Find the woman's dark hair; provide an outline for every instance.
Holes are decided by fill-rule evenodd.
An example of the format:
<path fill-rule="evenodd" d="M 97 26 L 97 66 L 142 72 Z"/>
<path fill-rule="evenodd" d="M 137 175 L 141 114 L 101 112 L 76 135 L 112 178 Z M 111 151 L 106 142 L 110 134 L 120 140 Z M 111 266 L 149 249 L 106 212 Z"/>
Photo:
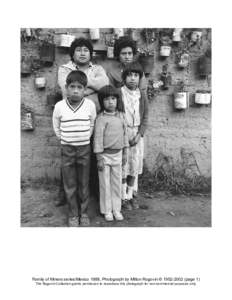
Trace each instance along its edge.
<path fill-rule="evenodd" d="M 124 112 L 124 108 L 122 100 L 119 93 L 117 89 L 110 85 L 105 85 L 107 86 L 103 86 L 98 92 L 98 98 L 101 110 L 102 111 L 104 111 L 104 99 L 110 96 L 113 96 L 117 98 L 117 107 L 116 107 L 118 111 Z"/>
<path fill-rule="evenodd" d="M 122 79 L 125 83 L 126 78 L 128 75 L 129 74 L 133 72 L 134 73 L 138 73 L 140 78 L 141 79 L 143 75 L 143 71 L 141 65 L 137 62 L 133 62 L 129 64 L 128 64 L 123 71 L 122 75 Z"/>
<path fill-rule="evenodd" d="M 116 41 L 114 47 L 114 56 L 115 58 L 119 58 L 120 53 L 123 48 L 130 47 L 132 50 L 134 56 L 136 54 L 137 50 L 136 42 L 132 39 L 129 37 L 125 36 L 123 37 L 122 37 L 117 40 Z"/>
<path fill-rule="evenodd" d="M 82 37 L 81 38 L 75 39 L 72 43 L 70 47 L 69 53 L 72 61 L 73 61 L 73 58 L 75 50 L 78 47 L 82 47 L 84 46 L 88 48 L 90 52 L 90 56 L 92 60 L 93 48 L 93 47 L 89 39 L 86 39 Z"/>
<path fill-rule="evenodd" d="M 83 72 L 78 70 L 76 71 L 71 71 L 68 75 L 66 79 L 66 82 L 67 86 L 74 82 L 77 82 L 81 84 L 85 87 L 87 86 L 88 79 L 87 78 L 86 74 Z"/>

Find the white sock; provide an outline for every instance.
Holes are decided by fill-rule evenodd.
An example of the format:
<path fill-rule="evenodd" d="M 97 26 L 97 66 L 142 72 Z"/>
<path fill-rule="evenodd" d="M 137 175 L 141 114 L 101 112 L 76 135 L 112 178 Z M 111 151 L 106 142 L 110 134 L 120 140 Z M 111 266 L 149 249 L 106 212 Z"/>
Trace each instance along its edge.
<path fill-rule="evenodd" d="M 132 186 L 128 186 L 127 196 L 129 200 L 132 199 L 133 195 L 133 186 L 131 187 Z"/>
<path fill-rule="evenodd" d="M 122 185 L 121 196 L 122 200 L 127 200 L 127 183 L 123 183 Z"/>
<path fill-rule="evenodd" d="M 137 193 L 138 191 L 138 174 L 137 176 L 136 174 L 133 188 L 133 192 Z"/>

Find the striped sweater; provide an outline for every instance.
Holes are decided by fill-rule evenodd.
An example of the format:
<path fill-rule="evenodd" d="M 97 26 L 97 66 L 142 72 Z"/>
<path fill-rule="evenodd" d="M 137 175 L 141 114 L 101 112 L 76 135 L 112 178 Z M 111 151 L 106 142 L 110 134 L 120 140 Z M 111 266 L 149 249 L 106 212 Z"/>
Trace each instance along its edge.
<path fill-rule="evenodd" d="M 75 109 L 72 107 L 67 99 L 65 99 L 57 103 L 55 106 L 53 114 L 53 127 L 56 135 L 61 142 L 61 144 L 66 144 L 76 146 L 86 145 L 90 143 L 90 138 L 93 131 L 94 124 L 96 116 L 96 109 L 94 104 L 91 99 L 83 98 L 80 104 Z"/>

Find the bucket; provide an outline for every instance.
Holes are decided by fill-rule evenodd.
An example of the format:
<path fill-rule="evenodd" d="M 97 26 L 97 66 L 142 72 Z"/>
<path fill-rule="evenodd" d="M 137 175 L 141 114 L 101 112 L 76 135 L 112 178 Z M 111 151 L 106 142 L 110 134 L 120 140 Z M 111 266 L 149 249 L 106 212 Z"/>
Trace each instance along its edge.
<path fill-rule="evenodd" d="M 189 101 L 188 92 L 179 92 L 175 94 L 174 103 L 175 110 L 176 109 L 178 109 L 183 110 L 187 108 L 189 104 Z"/>
<path fill-rule="evenodd" d="M 67 34 L 61 34 L 60 39 L 60 47 L 68 47 L 66 48 L 70 47 L 72 42 L 74 41 L 75 37 L 75 36 Z"/>
<path fill-rule="evenodd" d="M 114 58 L 114 47 L 110 46 L 108 46 L 107 51 L 107 58 Z"/>
<path fill-rule="evenodd" d="M 41 76 L 39 76 L 35 78 L 35 84 L 36 88 L 40 89 L 44 89 L 46 85 L 46 78 Z"/>
<path fill-rule="evenodd" d="M 178 63 L 178 66 L 181 68 L 186 68 L 189 64 L 189 54 L 187 53 L 183 53 L 182 55 L 181 53 L 180 59 Z"/>
<path fill-rule="evenodd" d="M 165 45 L 161 46 L 160 51 L 160 56 L 164 57 L 168 57 L 169 56 L 171 51 L 171 47 L 169 46 L 163 46 Z"/>
<path fill-rule="evenodd" d="M 143 70 L 145 74 L 146 75 L 150 74 L 153 69 L 154 65 L 154 57 L 153 55 L 149 55 L 147 56 L 139 56 L 139 63 L 142 65 L 143 69 Z"/>
<path fill-rule="evenodd" d="M 100 38 L 100 29 L 98 28 L 91 28 L 93 29 L 89 29 L 90 37 L 91 40 L 99 40 Z"/>
<path fill-rule="evenodd" d="M 196 93 L 195 96 L 195 103 L 198 104 L 210 104 L 211 100 L 211 93 L 205 92 L 207 93 Z"/>

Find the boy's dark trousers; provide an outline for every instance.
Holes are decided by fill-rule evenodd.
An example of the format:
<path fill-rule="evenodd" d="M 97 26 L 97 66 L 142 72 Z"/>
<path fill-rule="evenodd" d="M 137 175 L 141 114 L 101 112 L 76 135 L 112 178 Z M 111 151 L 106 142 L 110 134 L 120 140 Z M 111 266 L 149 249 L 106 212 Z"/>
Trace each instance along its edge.
<path fill-rule="evenodd" d="M 68 203 L 69 209 L 69 217 L 80 216 L 87 213 L 88 204 L 89 198 L 89 182 L 90 160 L 90 145 L 77 146 L 67 145 L 61 145 L 61 162 L 63 181 L 64 188 L 66 199 Z"/>

